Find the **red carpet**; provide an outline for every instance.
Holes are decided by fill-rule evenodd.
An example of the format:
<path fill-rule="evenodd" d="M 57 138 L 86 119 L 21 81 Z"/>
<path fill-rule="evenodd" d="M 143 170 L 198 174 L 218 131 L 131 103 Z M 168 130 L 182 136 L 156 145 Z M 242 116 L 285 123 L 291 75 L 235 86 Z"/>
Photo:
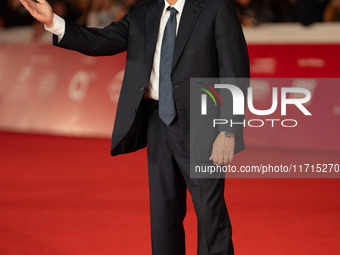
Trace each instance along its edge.
<path fill-rule="evenodd" d="M 1 132 L 0 140 L 0 255 L 26 254 L 31 255 L 96 255 L 117 254 L 122 255 L 151 254 L 148 202 L 147 167 L 144 150 L 132 154 L 112 158 L 109 154 L 110 141 L 106 139 L 91 139 L 19 134 Z M 232 223 L 236 255 L 340 255 L 340 179 L 228 179 L 226 186 L 226 197 Z M 267 158 L 282 163 L 309 158 L 330 163 L 339 162 L 339 155 L 327 155 L 257 150 L 249 149 L 241 156 L 236 157 L 236 161 L 249 165 Z M 187 255 L 194 255 L 196 251 L 196 221 L 192 205 L 190 201 L 186 220 L 187 248 Z"/>

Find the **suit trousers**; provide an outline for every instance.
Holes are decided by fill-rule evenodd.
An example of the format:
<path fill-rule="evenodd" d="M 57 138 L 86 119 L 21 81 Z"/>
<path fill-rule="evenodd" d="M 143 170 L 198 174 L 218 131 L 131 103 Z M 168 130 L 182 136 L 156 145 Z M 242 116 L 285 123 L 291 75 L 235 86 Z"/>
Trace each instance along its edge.
<path fill-rule="evenodd" d="M 230 221 L 224 198 L 224 193 L 225 179 L 196 179 L 190 178 L 190 170 L 189 165 L 190 157 L 190 153 L 186 145 L 179 121 L 177 117 L 169 126 L 165 125 L 158 115 L 158 101 L 151 99 L 144 99 L 148 115 L 148 128 L 147 132 L 148 144 L 147 150 L 149 183 L 151 227 L 152 255 L 185 255 L 185 234 L 183 224 L 186 212 L 186 197 L 188 188 L 192 198 L 197 218 L 197 255 L 230 255 L 235 254 L 231 237 L 232 233 Z"/>

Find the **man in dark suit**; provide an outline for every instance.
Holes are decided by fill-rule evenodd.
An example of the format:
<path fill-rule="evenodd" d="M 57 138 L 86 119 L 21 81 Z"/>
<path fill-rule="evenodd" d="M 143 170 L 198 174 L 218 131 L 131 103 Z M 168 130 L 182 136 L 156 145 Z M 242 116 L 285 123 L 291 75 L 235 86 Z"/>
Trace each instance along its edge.
<path fill-rule="evenodd" d="M 45 24 L 45 28 L 55 34 L 52 42 L 58 46 L 94 56 L 111 55 L 127 51 L 125 73 L 112 136 L 111 154 L 116 155 L 135 151 L 148 145 L 148 159 L 152 242 L 152 251 L 154 255 L 185 255 L 185 246 L 183 222 L 186 211 L 186 191 L 188 187 L 193 200 L 198 222 L 198 255 L 235 254 L 231 237 L 231 226 L 224 198 L 224 179 L 196 179 L 190 178 L 189 168 L 190 148 L 190 77 L 249 77 L 248 55 L 244 37 L 231 0 L 151 0 L 134 5 L 120 22 L 114 22 L 102 29 L 80 27 L 55 16 L 46 0 L 20 0 L 35 18 Z M 229 164 L 234 154 L 244 149 L 243 138 L 243 129 L 238 127 L 229 127 L 222 133 L 218 134 L 213 145 L 210 159 L 215 164 Z"/>

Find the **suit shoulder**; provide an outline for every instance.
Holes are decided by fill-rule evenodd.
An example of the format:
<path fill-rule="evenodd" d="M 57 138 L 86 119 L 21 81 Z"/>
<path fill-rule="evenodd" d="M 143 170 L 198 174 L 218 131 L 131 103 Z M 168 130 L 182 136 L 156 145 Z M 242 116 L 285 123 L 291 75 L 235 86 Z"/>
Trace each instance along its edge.
<path fill-rule="evenodd" d="M 215 9 L 220 7 L 222 3 L 223 2 L 228 3 L 232 1 L 233 0 L 186 0 L 189 1 L 198 2 L 200 6 L 204 7 L 213 8 Z"/>
<path fill-rule="evenodd" d="M 234 5 L 234 1 L 232 0 L 195 0 L 201 3 L 199 4 L 207 4 L 215 6 L 219 6 L 223 4 L 230 5 Z"/>
<path fill-rule="evenodd" d="M 144 1 L 137 3 L 134 5 L 133 4 L 133 9 L 136 10 L 141 11 L 139 10 L 144 10 L 158 3 L 159 2 L 161 1 L 158 0 L 148 0 Z"/>

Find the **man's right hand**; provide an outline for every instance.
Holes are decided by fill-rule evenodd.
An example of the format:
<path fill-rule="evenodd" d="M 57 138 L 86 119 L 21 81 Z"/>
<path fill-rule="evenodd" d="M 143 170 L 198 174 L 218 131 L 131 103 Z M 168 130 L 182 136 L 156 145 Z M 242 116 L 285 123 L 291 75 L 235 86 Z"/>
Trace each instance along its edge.
<path fill-rule="evenodd" d="M 54 16 L 51 5 L 45 0 L 20 0 L 24 7 L 29 11 L 32 16 L 40 22 L 44 24 L 49 28 L 54 27 L 53 18 Z"/>

